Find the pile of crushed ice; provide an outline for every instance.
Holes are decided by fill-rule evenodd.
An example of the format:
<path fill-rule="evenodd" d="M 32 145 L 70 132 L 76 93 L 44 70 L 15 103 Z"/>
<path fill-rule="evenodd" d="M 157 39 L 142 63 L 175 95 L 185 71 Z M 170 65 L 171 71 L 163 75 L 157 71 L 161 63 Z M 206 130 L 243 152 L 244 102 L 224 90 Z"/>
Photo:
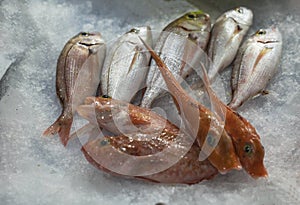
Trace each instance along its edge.
<path fill-rule="evenodd" d="M 161 29 L 169 22 L 188 10 L 195 9 L 193 5 L 184 1 L 166 1 L 161 0 L 149 1 L 128 0 L 124 1 L 72 1 L 52 0 L 45 1 L 33 0 L 22 1 L 14 0 L 0 0 L 0 166 L 0 204 L 121 204 L 154 204 L 160 202 L 167 204 L 300 204 L 300 140 L 299 136 L 300 108 L 300 78 L 299 74 L 300 58 L 298 53 L 300 30 L 299 9 L 295 0 L 285 1 L 265 1 L 267 4 L 242 2 L 253 10 L 255 16 L 254 25 L 249 33 L 252 33 L 260 27 L 267 27 L 274 22 L 283 33 L 283 55 L 279 71 L 268 87 L 270 94 L 250 101 L 239 110 L 256 128 L 261 136 L 266 151 L 265 164 L 269 172 L 269 179 L 254 180 L 242 171 L 235 171 L 225 175 L 220 175 L 212 180 L 191 186 L 154 184 L 111 176 L 96 169 L 87 162 L 80 151 L 80 144 L 75 140 L 65 149 L 57 138 L 42 138 L 41 133 L 60 114 L 60 105 L 55 93 L 55 77 L 56 61 L 60 52 L 66 41 L 80 31 L 100 31 L 107 41 L 113 40 L 134 26 L 149 25 L 155 30 Z M 240 1 L 215 1 L 197 1 L 198 7 L 211 14 L 212 20 L 223 12 L 237 5 Z M 221 76 L 228 83 L 230 71 L 228 68 Z M 226 99 L 230 99 L 230 90 L 227 83 L 228 91 Z"/>

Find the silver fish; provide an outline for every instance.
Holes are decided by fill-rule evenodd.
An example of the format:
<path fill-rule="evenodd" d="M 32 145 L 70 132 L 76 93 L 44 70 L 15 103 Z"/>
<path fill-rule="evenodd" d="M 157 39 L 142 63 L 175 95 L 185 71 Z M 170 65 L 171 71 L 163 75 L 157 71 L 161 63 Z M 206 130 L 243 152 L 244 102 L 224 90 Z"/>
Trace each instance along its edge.
<path fill-rule="evenodd" d="M 150 27 L 137 27 L 132 29 L 124 35 L 117 40 L 114 44 L 112 49 L 109 55 L 105 61 L 101 78 L 101 86 L 102 94 L 107 95 L 115 99 L 121 100 L 129 102 L 140 89 L 145 87 L 146 76 L 148 72 L 148 68 L 151 56 L 146 50 L 144 46 L 138 37 L 138 35 L 151 45 L 152 45 L 152 36 Z"/>
<path fill-rule="evenodd" d="M 277 71 L 277 67 L 279 63 L 282 49 L 282 37 L 280 32 L 277 28 L 272 26 L 271 28 L 258 30 L 253 36 L 246 41 L 244 43 L 239 50 L 237 57 L 234 63 L 234 67 L 232 73 L 232 89 L 233 97 L 229 105 L 231 108 L 235 109 L 242 105 L 246 100 L 262 92 L 266 88 L 267 84 Z"/>
<path fill-rule="evenodd" d="M 208 47 L 208 56 L 212 61 L 214 66 L 208 72 L 209 79 L 213 79 L 217 73 L 231 64 L 235 57 L 237 53 L 239 47 L 243 39 L 249 28 L 252 24 L 253 15 L 252 11 L 244 7 L 240 7 L 228 11 L 221 15 L 216 21 L 212 29 L 211 34 L 211 38 Z"/>
<path fill-rule="evenodd" d="M 199 10 L 193 12 L 189 12 L 179 18 L 175 20 L 163 29 L 155 46 L 155 50 L 160 54 L 160 56 L 170 69 L 175 76 L 180 77 L 184 78 L 190 73 L 192 69 L 184 64 L 192 58 L 194 51 L 190 48 L 189 43 L 192 42 L 198 45 L 201 49 L 205 50 L 209 39 L 211 26 L 210 25 L 210 19 L 209 15 Z M 149 108 L 155 98 L 165 93 L 166 93 L 167 88 L 159 70 L 157 66 L 152 59 L 151 64 L 147 78 L 147 88 L 142 101 L 141 106 L 144 107 Z"/>
<path fill-rule="evenodd" d="M 48 128 L 44 131 L 43 135 L 47 136 L 49 135 L 58 133 L 64 146 L 66 146 L 69 139 L 70 131 L 73 120 L 73 115 L 77 106 L 81 104 L 87 96 L 95 95 L 100 79 L 100 75 L 106 52 L 106 47 L 103 39 L 100 33 L 90 33 L 82 32 L 75 36 L 67 42 L 62 51 L 57 62 L 56 81 L 56 92 L 62 106 L 62 112 L 58 119 Z"/>

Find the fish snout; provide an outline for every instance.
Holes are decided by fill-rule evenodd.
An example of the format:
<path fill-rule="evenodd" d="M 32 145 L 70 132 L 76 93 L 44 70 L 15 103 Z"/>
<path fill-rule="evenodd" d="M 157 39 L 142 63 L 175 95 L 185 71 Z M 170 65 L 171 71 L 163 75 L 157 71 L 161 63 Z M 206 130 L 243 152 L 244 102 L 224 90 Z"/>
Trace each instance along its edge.
<path fill-rule="evenodd" d="M 256 179 L 261 177 L 266 178 L 268 177 L 268 173 L 265 167 L 264 166 L 260 168 L 254 168 L 253 170 L 249 171 L 249 173 L 251 176 L 252 177 Z"/>

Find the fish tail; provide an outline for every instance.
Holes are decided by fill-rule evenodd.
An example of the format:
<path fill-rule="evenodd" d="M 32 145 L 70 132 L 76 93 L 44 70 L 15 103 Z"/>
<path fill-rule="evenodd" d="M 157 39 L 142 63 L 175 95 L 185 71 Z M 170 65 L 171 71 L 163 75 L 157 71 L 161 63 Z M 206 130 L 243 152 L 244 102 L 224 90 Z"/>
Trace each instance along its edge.
<path fill-rule="evenodd" d="M 70 138 L 70 132 L 73 120 L 73 117 L 71 117 L 67 118 L 63 113 L 54 123 L 43 132 L 43 135 L 46 136 L 53 135 L 58 133 L 58 134 L 63 145 L 66 146 Z"/>

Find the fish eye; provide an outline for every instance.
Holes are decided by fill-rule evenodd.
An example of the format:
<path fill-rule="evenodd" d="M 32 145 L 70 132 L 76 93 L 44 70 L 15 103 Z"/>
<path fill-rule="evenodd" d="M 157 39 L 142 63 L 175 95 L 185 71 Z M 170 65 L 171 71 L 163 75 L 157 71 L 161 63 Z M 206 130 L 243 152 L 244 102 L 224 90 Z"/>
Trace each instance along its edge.
<path fill-rule="evenodd" d="M 186 16 L 190 19 L 197 19 L 199 17 L 197 15 L 193 13 L 190 13 Z"/>
<path fill-rule="evenodd" d="M 248 154 L 251 154 L 253 151 L 253 149 L 251 145 L 247 144 L 244 146 L 244 152 Z"/>
<path fill-rule="evenodd" d="M 80 35 L 83 36 L 89 36 L 89 33 L 85 32 L 81 32 Z"/>
<path fill-rule="evenodd" d="M 112 98 L 110 96 L 106 95 L 102 95 L 102 98 Z"/>
<path fill-rule="evenodd" d="M 243 14 L 244 12 L 242 8 L 238 7 L 237 9 L 236 7 L 236 11 L 239 13 Z"/>
<path fill-rule="evenodd" d="M 266 31 L 261 29 L 259 31 L 258 30 L 256 34 L 259 35 L 265 35 L 266 33 Z"/>
<path fill-rule="evenodd" d="M 132 29 L 128 32 L 133 33 L 139 34 L 138 33 L 141 31 L 135 28 Z"/>
<path fill-rule="evenodd" d="M 188 14 L 188 18 L 193 19 L 197 17 L 193 14 Z"/>
<path fill-rule="evenodd" d="M 100 146 L 104 146 L 110 143 L 105 139 L 100 142 Z"/>
<path fill-rule="evenodd" d="M 207 141 L 210 146 L 213 147 L 215 146 L 215 139 L 211 136 L 210 135 L 207 137 Z"/>

